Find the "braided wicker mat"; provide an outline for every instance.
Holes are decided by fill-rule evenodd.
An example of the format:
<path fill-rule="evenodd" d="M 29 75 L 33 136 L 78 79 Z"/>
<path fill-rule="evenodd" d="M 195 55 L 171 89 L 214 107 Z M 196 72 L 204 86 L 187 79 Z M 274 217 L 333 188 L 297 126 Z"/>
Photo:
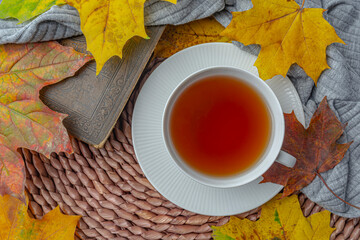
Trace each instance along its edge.
<path fill-rule="evenodd" d="M 140 88 L 144 81 L 162 60 L 155 59 L 146 68 L 139 84 L 135 90 L 103 149 L 97 149 L 73 138 L 72 143 L 75 153 L 70 155 L 62 154 L 52 154 L 49 160 L 36 152 L 22 149 L 22 153 L 26 164 L 26 189 L 29 194 L 31 212 L 36 218 L 40 218 L 59 204 L 64 213 L 83 216 L 79 222 L 75 238 L 89 239 L 211 239 L 211 225 L 223 225 L 228 221 L 228 217 L 216 217 L 199 215 L 180 208 L 167 200 L 158 193 L 145 177 L 136 159 L 132 145 L 131 126 L 131 121 L 134 104 Z M 337 240 L 348 239 L 356 240 L 360 238 L 360 219 L 347 219 L 332 214 L 330 226 L 337 228 L 330 237 Z M 299 200 L 305 216 L 321 211 L 321 207 L 312 202 L 303 194 L 299 194 Z M 238 216 L 254 220 L 258 219 L 260 214 L 259 208 Z"/>

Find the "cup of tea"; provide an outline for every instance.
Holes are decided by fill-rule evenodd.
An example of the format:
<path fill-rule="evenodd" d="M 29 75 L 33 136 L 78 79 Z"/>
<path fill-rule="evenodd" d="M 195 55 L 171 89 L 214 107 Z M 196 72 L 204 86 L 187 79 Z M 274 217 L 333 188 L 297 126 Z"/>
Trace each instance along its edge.
<path fill-rule="evenodd" d="M 246 184 L 258 178 L 269 169 L 279 154 L 284 136 L 284 117 L 279 101 L 271 89 L 263 80 L 249 72 L 235 67 L 222 66 L 205 68 L 191 75 L 182 81 L 171 94 L 166 104 L 163 116 L 163 137 L 169 153 L 174 161 L 183 172 L 195 180 L 206 185 L 222 188 L 234 187 Z"/>

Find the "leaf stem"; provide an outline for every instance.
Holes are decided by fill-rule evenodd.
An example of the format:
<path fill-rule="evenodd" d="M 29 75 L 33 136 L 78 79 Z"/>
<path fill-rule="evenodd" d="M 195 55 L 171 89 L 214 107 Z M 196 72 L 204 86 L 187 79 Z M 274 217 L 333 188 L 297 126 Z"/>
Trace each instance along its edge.
<path fill-rule="evenodd" d="M 301 7 L 301 9 L 303 9 L 305 2 L 305 0 L 303 0 Z"/>
<path fill-rule="evenodd" d="M 321 175 L 317 172 L 316 171 L 316 175 L 319 177 L 326 187 L 333 195 L 346 204 L 359 210 L 360 210 L 360 207 L 354 205 L 346 201 L 341 198 L 336 194 L 332 191 L 332 190 L 327 184 Z"/>

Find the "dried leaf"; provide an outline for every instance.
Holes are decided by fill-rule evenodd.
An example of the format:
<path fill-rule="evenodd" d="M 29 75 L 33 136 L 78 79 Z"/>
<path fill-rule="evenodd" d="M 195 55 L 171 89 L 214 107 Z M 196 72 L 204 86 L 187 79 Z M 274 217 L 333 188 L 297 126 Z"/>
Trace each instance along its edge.
<path fill-rule="evenodd" d="M 336 229 L 330 227 L 330 213 L 328 210 L 316 213 L 307 218 L 304 217 L 302 212 L 296 194 L 290 197 L 279 199 L 280 195 L 277 196 L 263 206 L 261 212 L 261 216 L 259 220 L 255 222 L 245 219 L 240 219 L 232 216 L 227 224 L 219 227 L 212 226 L 214 240 L 248 239 L 261 240 L 265 239 L 280 240 L 286 240 L 295 239 L 308 240 L 312 239 L 321 240 L 329 240 L 331 233 Z"/>
<path fill-rule="evenodd" d="M 226 37 L 220 36 L 220 34 L 225 28 L 213 18 L 206 18 L 204 19 L 198 20 L 182 25 L 175 26 L 171 25 L 167 26 L 160 40 L 156 47 L 154 52 L 155 57 L 167 58 L 176 53 L 188 47 L 193 46 L 199 44 L 211 42 L 232 42 Z"/>
<path fill-rule="evenodd" d="M 40 240 L 44 239 L 59 240 L 65 240 L 74 239 L 74 234 L 77 223 L 82 216 L 69 216 L 61 213 L 59 207 L 57 207 L 45 215 L 40 221 L 29 217 L 27 212 L 28 206 L 28 200 L 25 204 L 19 200 L 9 195 L 4 196 L 0 196 L 0 205 L 2 209 L 0 212 L 0 236 L 2 239 L 31 240 Z"/>
<path fill-rule="evenodd" d="M 66 117 L 66 115 L 55 112 L 44 105 L 39 98 L 39 90 L 44 86 L 58 82 L 67 77 L 74 75 L 76 71 L 93 58 L 77 52 L 71 48 L 62 46 L 55 42 L 46 42 L 44 43 L 18 45 L 14 44 L 0 45 L 0 158 L 0 195 L 11 194 L 24 200 L 23 196 L 24 182 L 24 163 L 21 156 L 16 150 L 21 147 L 34 150 L 49 157 L 51 152 L 66 152 L 71 153 L 72 149 L 67 132 L 61 121 Z"/>
<path fill-rule="evenodd" d="M 148 38 L 144 25 L 144 4 L 146 0 L 91 0 L 66 0 L 68 4 L 74 7 L 79 11 L 81 22 L 81 28 L 86 38 L 87 46 L 87 50 L 92 53 L 97 63 L 96 74 L 99 74 L 105 62 L 113 56 L 117 56 L 122 57 L 122 51 L 125 44 L 129 39 L 135 36 L 139 36 L 144 38 Z M 176 0 L 165 0 L 172 3 L 176 3 Z"/>
<path fill-rule="evenodd" d="M 263 176 L 264 178 L 262 182 L 272 182 L 285 186 L 283 196 L 287 196 L 311 183 L 317 174 L 333 168 L 341 161 L 352 142 L 341 144 L 335 143 L 343 133 L 346 125 L 341 123 L 336 117 L 334 113 L 328 105 L 325 96 L 312 118 L 309 126 L 306 130 L 301 123 L 297 119 L 294 113 L 288 114 L 284 114 L 286 129 L 282 150 L 297 158 L 294 168 L 290 168 L 276 162 L 272 166 Z"/>
<path fill-rule="evenodd" d="M 324 9 L 316 8 L 305 8 L 301 7 L 293 0 L 252 0 L 253 8 L 247 11 L 233 13 L 233 18 L 230 24 L 222 34 L 230 38 L 241 42 L 246 45 L 255 44 L 261 45 L 261 50 L 255 64 L 259 71 L 260 77 L 265 80 L 280 74 L 285 77 L 291 65 L 297 63 L 316 83 L 322 71 L 329 68 L 326 59 L 326 49 L 328 45 L 335 42 L 344 43 L 337 35 L 334 29 L 323 17 Z"/>
<path fill-rule="evenodd" d="M 19 23 L 22 23 L 35 17 L 45 12 L 50 9 L 54 5 L 58 5 L 65 4 L 65 0 L 25 0 L 27 1 L 19 0 L 2 0 L 0 4 L 0 19 L 9 18 L 15 18 L 19 20 Z"/>

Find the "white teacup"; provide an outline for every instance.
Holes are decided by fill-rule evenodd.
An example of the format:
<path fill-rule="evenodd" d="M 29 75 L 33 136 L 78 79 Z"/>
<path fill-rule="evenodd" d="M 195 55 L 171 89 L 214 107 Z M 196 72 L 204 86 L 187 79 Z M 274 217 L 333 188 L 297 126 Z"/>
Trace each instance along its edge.
<path fill-rule="evenodd" d="M 246 184 L 258 178 L 267 171 L 274 162 L 279 154 L 283 141 L 285 128 L 284 123 L 283 111 L 277 98 L 271 89 L 263 80 L 249 72 L 238 68 L 225 66 L 223 67 L 211 67 L 203 69 L 191 75 L 182 81 L 171 94 L 166 104 L 163 116 L 163 136 L 169 153 L 175 162 L 183 172 L 195 180 L 205 185 L 222 188 L 234 187 Z M 195 170 L 184 161 L 181 158 L 177 152 L 172 142 L 170 135 L 169 124 L 172 108 L 178 97 L 188 86 L 197 81 L 215 75 L 229 76 L 245 82 L 253 88 L 262 98 L 268 109 L 271 119 L 270 138 L 266 148 L 260 159 L 248 169 L 235 175 L 227 177 L 218 177 L 206 175 Z"/>

